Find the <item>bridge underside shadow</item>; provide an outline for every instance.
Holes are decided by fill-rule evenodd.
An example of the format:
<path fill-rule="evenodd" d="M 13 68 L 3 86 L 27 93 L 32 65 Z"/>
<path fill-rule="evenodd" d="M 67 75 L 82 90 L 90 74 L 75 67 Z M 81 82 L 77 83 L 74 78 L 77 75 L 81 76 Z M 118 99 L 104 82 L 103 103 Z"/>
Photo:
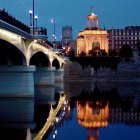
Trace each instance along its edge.
<path fill-rule="evenodd" d="M 16 46 L 15 46 L 12 44 L 4 40 L 0 39 L 0 65 L 26 65 L 26 59 L 25 57 L 20 50 L 17 49 Z"/>
<path fill-rule="evenodd" d="M 37 67 L 50 67 L 50 63 L 49 59 L 46 54 L 45 54 L 42 52 L 38 52 L 34 55 L 33 55 L 30 61 L 30 65 L 35 65 Z"/>

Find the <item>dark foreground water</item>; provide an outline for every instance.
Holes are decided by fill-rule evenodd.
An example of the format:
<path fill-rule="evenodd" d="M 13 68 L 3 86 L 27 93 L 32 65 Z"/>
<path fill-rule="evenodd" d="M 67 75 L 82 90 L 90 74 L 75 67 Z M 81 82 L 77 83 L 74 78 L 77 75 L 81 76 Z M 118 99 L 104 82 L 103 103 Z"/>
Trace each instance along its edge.
<path fill-rule="evenodd" d="M 54 87 L 37 87 L 35 90 L 35 99 L 10 99 L 0 98 L 0 140 L 31 140 L 35 138 L 35 137 L 44 125 L 48 117 L 51 106 L 52 105 L 55 109 L 59 100 L 60 94 L 63 90 L 66 95 L 67 100 L 67 104 L 65 108 L 58 113 L 59 122 L 55 123 L 49 131 L 44 136 L 41 140 L 51 140 L 55 139 L 60 140 L 140 140 L 140 84 L 137 82 L 103 82 L 66 82 L 65 84 L 61 83 L 58 84 Z"/>

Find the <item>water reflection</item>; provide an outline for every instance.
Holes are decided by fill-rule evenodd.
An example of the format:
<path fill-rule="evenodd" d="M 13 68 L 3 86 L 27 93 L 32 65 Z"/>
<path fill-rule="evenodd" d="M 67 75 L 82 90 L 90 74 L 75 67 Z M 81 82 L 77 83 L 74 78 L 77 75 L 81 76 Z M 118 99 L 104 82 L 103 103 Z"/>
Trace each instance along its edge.
<path fill-rule="evenodd" d="M 88 140 L 115 140 L 120 139 L 135 140 L 139 140 L 140 134 L 138 133 L 140 129 L 140 106 L 139 83 L 129 82 L 131 83 L 125 82 L 114 82 L 108 83 L 100 82 L 102 83 L 96 82 L 85 82 L 72 82 L 65 83 L 65 92 L 67 93 L 67 97 L 69 101 L 69 110 L 70 111 L 66 110 L 62 126 L 56 128 L 58 133 L 56 139 L 59 140 L 67 139 L 68 140 L 74 139 L 74 140 L 78 139 L 83 140 L 87 139 Z M 48 139 L 50 140 L 53 139 L 52 133 Z M 61 133 L 58 132 L 61 131 Z"/>
<path fill-rule="evenodd" d="M 43 127 L 45 123 L 48 118 L 50 111 L 52 105 L 55 109 L 55 106 L 57 106 L 60 95 L 57 91 L 56 93 L 57 89 L 53 86 L 41 86 L 39 87 L 35 87 L 35 98 L 0 98 L 0 133 L 2 140 L 11 140 L 9 139 L 18 140 L 33 140 L 34 138 Z M 57 88 L 60 89 L 62 88 L 62 85 L 63 84 L 57 84 Z M 60 85 L 61 88 L 59 88 L 59 85 Z"/>
<path fill-rule="evenodd" d="M 7 140 L 11 139 L 18 140 L 25 140 L 26 138 L 27 132 L 27 128 L 29 128 L 31 129 L 35 127 L 34 116 L 34 99 L 22 99 L 16 98 L 9 99 L 5 98 L 1 98 L 0 101 L 0 135 L 3 140 Z"/>
<path fill-rule="evenodd" d="M 88 140 L 93 139 L 98 139 L 98 135 L 99 135 L 98 129 L 103 127 L 107 127 L 108 123 L 109 110 L 108 103 L 103 103 L 99 101 L 93 102 L 88 102 L 88 101 L 84 103 L 82 102 L 77 101 L 77 120 L 80 125 L 85 127 L 86 129 L 87 127 L 88 134 L 87 138 Z M 94 137 L 94 133 L 91 132 L 94 132 L 95 129 L 95 135 Z"/>
<path fill-rule="evenodd" d="M 108 123 L 116 124 L 120 123 L 124 123 L 127 125 L 139 125 L 140 121 L 140 116 L 139 118 L 140 111 L 140 107 L 138 103 L 136 107 L 134 97 L 127 96 L 123 96 L 118 94 L 117 89 L 113 89 L 109 91 L 105 92 L 107 91 L 99 90 L 96 86 L 93 91 L 90 91 L 84 90 L 75 98 L 76 100 L 77 116 L 77 120 L 79 124 L 87 129 L 87 140 L 99 140 L 99 129 L 104 127 L 108 127 Z"/>
<path fill-rule="evenodd" d="M 63 90 L 66 95 L 66 100 L 62 109 L 56 116 L 56 122 L 45 134 L 41 140 L 50 140 L 54 139 L 61 140 L 72 140 L 70 139 L 77 140 L 77 139 L 84 140 L 115 140 L 120 139 L 135 140 L 139 140 L 140 135 L 139 130 L 140 132 L 140 87 L 139 83 L 129 82 L 83 82 L 66 82 L 64 86 L 61 82 L 55 86 L 41 87 L 35 87 L 35 99 L 20 99 L 18 98 L 14 99 L 0 98 L 0 133 L 1 137 L 4 137 L 3 140 L 13 139 L 16 140 L 33 140 L 39 132 L 43 127 L 49 117 L 51 108 L 56 109 L 58 105 L 59 101 L 61 95 Z"/>

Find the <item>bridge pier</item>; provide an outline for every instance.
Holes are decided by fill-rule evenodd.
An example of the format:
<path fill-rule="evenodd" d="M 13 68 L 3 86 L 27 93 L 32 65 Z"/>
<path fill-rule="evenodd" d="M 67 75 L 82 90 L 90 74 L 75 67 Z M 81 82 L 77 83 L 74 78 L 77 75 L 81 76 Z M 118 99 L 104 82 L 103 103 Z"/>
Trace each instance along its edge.
<path fill-rule="evenodd" d="M 33 74 L 35 70 L 35 67 L 33 66 L 0 66 L 0 97 L 34 97 L 34 79 Z"/>
<path fill-rule="evenodd" d="M 35 103 L 41 105 L 41 104 L 44 105 L 51 104 L 55 104 L 56 103 L 55 98 L 55 87 L 53 86 L 38 86 L 36 87 L 35 88 L 35 95 L 36 99 L 35 97 Z"/>
<path fill-rule="evenodd" d="M 11 128 L 24 129 L 28 128 L 32 129 L 35 128 L 34 115 L 34 99 L 30 98 L 26 99 L 23 98 L 19 99 L 21 98 L 15 99 L 17 98 L 12 98 L 8 99 L 7 98 L 3 99 L 0 99 L 1 114 L 0 117 L 0 127 L 3 128 Z"/>
<path fill-rule="evenodd" d="M 55 82 L 61 82 L 65 79 L 63 79 L 64 75 L 64 69 L 57 69 L 55 72 Z"/>
<path fill-rule="evenodd" d="M 35 85 L 37 86 L 50 85 L 54 85 L 55 84 L 54 75 L 54 71 L 57 70 L 53 67 L 49 68 L 48 67 L 44 67 L 42 68 L 37 68 L 34 74 L 35 81 Z"/>

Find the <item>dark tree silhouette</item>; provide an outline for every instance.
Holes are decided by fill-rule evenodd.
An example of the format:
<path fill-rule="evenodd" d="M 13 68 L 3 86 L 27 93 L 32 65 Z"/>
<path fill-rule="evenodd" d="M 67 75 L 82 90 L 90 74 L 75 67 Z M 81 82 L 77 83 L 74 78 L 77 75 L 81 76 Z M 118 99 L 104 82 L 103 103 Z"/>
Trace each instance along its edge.
<path fill-rule="evenodd" d="M 91 56 L 97 57 L 95 56 L 100 57 L 107 56 L 107 53 L 105 52 L 106 51 L 98 48 L 94 48 L 94 49 L 89 50 L 88 55 Z"/>
<path fill-rule="evenodd" d="M 130 45 L 125 44 L 125 45 L 122 46 L 119 53 L 119 56 L 122 58 L 128 59 L 128 58 L 132 57 L 132 50 Z"/>
<path fill-rule="evenodd" d="M 113 49 L 115 50 L 109 49 L 108 54 L 108 55 L 112 57 L 117 56 L 119 55 L 118 50 Z"/>
<path fill-rule="evenodd" d="M 79 55 L 81 57 L 86 56 L 86 54 L 83 50 Z"/>
<path fill-rule="evenodd" d="M 74 59 L 75 55 L 75 50 L 73 49 L 71 49 L 69 53 L 70 60 L 72 61 Z"/>

